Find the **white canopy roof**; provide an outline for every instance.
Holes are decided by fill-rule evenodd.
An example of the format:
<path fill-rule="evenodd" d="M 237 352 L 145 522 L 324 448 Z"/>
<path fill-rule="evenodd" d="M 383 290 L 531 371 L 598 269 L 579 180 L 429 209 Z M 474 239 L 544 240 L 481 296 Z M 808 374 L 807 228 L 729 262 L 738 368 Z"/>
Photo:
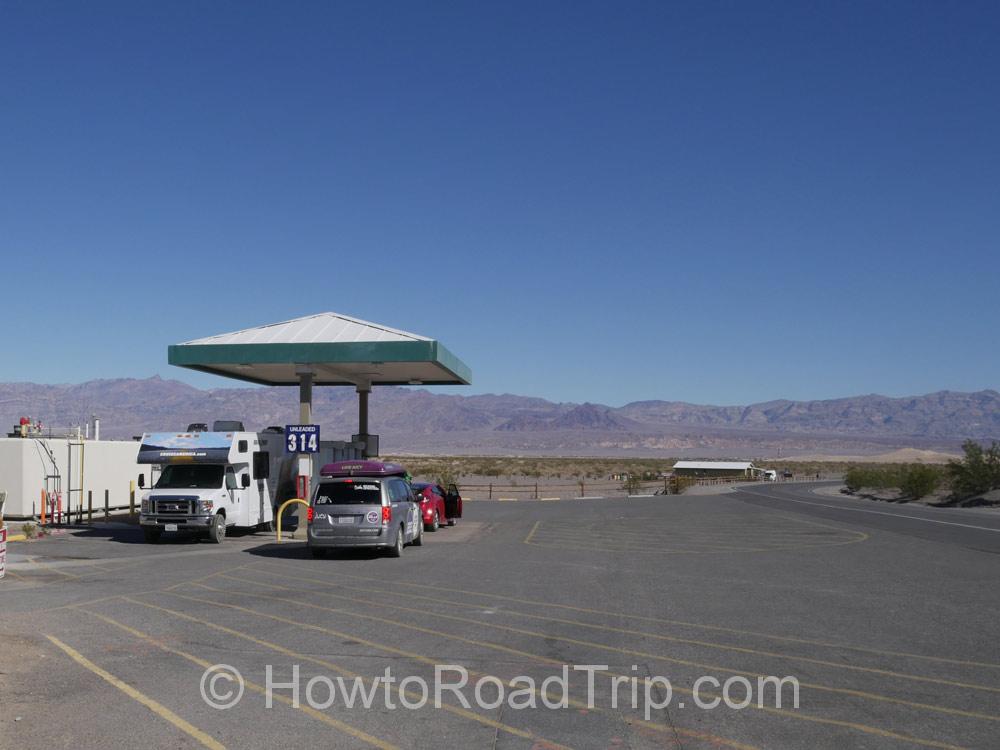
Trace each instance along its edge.
<path fill-rule="evenodd" d="M 332 312 L 326 312 L 295 319 L 201 338 L 168 347 L 168 360 L 170 364 L 252 382 L 271 385 L 296 385 L 303 369 L 313 372 L 315 385 L 355 385 L 359 386 L 416 384 L 437 385 L 468 384 L 472 378 L 469 368 L 436 340 Z"/>
<path fill-rule="evenodd" d="M 372 343 L 392 341 L 432 341 L 428 338 L 333 312 L 324 312 L 287 321 L 259 326 L 229 333 L 218 334 L 185 342 L 181 346 L 212 344 L 216 345 L 241 344 L 321 343 L 352 343 L 365 342 Z"/>

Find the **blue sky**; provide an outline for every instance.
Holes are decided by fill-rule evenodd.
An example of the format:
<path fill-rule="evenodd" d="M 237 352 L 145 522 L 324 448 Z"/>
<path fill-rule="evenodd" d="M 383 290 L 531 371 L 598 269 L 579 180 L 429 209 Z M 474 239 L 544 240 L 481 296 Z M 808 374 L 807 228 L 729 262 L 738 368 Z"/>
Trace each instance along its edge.
<path fill-rule="evenodd" d="M 236 383 L 167 366 L 167 344 L 330 309 L 439 338 L 474 369 L 473 392 L 505 392 L 613 404 L 652 398 L 714 403 L 998 388 L 1000 297 L 1000 5 L 974 2 L 754 3 L 53 3 L 7 1 L 0 5 L 0 268 L 5 298 L 0 339 L 0 381 L 73 382 L 99 377 L 164 375 L 215 388 Z"/>

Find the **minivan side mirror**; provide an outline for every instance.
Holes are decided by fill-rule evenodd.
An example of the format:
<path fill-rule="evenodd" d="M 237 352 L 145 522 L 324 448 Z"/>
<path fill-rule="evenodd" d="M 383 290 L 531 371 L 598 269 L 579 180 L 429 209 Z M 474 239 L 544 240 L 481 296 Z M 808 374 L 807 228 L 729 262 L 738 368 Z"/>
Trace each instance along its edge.
<path fill-rule="evenodd" d="M 250 479 L 249 475 L 245 473 L 241 475 L 241 485 L 243 489 L 250 488 Z"/>
<path fill-rule="evenodd" d="M 138 479 L 138 486 L 141 490 L 145 485 L 145 481 L 144 474 L 139 474 Z"/>

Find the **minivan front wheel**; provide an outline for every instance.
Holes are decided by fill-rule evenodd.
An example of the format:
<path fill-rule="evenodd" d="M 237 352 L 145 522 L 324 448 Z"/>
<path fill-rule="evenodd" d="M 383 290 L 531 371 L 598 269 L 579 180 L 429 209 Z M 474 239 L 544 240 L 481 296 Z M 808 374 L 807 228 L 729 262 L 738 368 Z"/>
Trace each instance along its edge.
<path fill-rule="evenodd" d="M 402 556 L 403 549 L 405 541 L 405 531 L 403 526 L 400 526 L 397 531 L 397 534 L 394 546 L 390 548 L 390 556 L 393 557 L 398 558 Z"/>

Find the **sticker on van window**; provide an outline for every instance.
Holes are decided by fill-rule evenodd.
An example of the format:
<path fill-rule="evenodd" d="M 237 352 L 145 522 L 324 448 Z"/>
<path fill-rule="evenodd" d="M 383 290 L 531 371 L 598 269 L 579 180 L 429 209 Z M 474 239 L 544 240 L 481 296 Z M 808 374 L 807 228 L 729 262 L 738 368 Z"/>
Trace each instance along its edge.
<path fill-rule="evenodd" d="M 371 511 L 366 514 L 366 519 L 369 523 L 373 523 L 378 522 L 380 515 L 377 511 Z"/>
<path fill-rule="evenodd" d="M 370 484 L 368 485 L 355 485 L 355 490 L 377 491 L 380 489 L 378 485 L 374 484 Z"/>

